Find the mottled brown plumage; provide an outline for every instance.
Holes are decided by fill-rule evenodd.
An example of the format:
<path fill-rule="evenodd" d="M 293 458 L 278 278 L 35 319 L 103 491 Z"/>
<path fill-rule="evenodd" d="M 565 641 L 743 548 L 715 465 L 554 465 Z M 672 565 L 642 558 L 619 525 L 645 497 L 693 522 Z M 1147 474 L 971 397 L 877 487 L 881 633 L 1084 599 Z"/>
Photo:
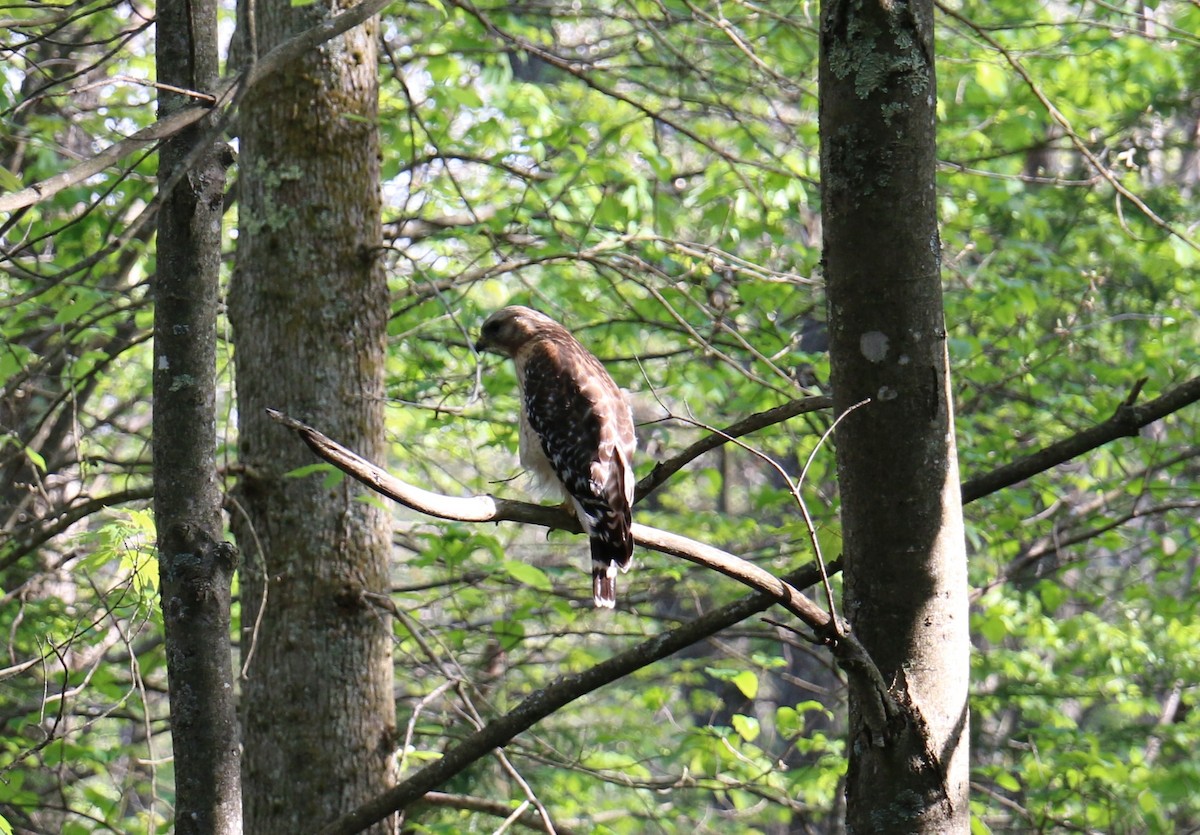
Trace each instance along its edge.
<path fill-rule="evenodd" d="M 510 356 L 515 362 L 521 397 L 519 442 L 521 463 L 542 483 L 557 488 L 570 500 L 591 544 L 594 605 L 611 609 L 615 604 L 616 569 L 628 570 L 632 555 L 631 511 L 635 482 L 631 463 L 636 443 L 631 412 L 623 395 L 599 361 L 561 325 L 537 311 L 521 306 L 509 306 L 495 312 L 484 322 L 476 348 Z"/>

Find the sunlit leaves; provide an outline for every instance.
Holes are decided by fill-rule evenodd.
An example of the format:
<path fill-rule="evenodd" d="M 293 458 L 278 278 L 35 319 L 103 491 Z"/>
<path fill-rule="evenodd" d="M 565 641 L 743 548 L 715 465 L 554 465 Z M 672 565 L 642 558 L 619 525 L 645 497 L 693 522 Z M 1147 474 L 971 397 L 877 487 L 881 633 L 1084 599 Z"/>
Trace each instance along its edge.
<path fill-rule="evenodd" d="M 1171 753 L 1180 730 L 1164 725 L 1162 733 L 1146 730 L 1162 723 L 1163 707 L 1155 693 L 1169 693 L 1195 671 L 1198 660 L 1191 618 L 1182 622 L 1175 614 L 1156 614 L 1152 603 L 1126 604 L 1114 601 L 1111 611 L 1069 611 L 1062 592 L 1053 594 L 1054 617 L 1042 602 L 1050 584 L 1042 583 L 1042 594 L 985 599 L 985 617 L 975 622 L 988 647 L 975 657 L 975 673 L 980 686 L 974 703 L 985 716 L 997 710 L 1017 720 L 1005 733 L 1013 745 L 994 749 L 981 739 L 982 771 L 1033 815 L 1052 814 L 1111 831 L 1144 831 L 1123 809 L 1139 808 L 1155 829 L 1173 814 L 1196 814 L 1191 803 L 1175 795 L 1166 806 L 1142 798 L 1159 798 L 1158 781 L 1186 780 L 1194 771 L 1190 756 L 1177 759 Z M 1168 758 L 1153 769 L 1141 764 L 1151 749 Z M 1048 668 L 1045 654 L 1053 656 L 1053 669 Z"/>
<path fill-rule="evenodd" d="M 518 471 L 513 367 L 471 349 L 482 316 L 509 300 L 534 304 L 566 322 L 632 394 L 639 421 L 639 476 L 704 434 L 664 412 L 720 426 L 798 395 L 801 371 L 828 382 L 824 355 L 800 349 L 801 335 L 822 321 L 818 171 L 815 5 L 625 3 L 477 6 L 480 16 L 437 1 L 383 14 L 380 121 L 386 247 L 377 254 L 391 281 L 387 467 L 444 493 L 535 497 Z M 1177 2 L 1146 5 L 948 4 L 937 26 L 941 235 L 963 475 L 971 477 L 1108 417 L 1144 376 L 1142 399 L 1158 396 L 1200 369 L 1197 250 L 1113 190 L 1038 97 L 1045 96 L 1087 150 L 1177 232 L 1195 238 L 1195 72 L 1200 6 Z M 1195 588 L 1195 409 L 967 507 L 974 603 L 973 832 L 1074 828 L 1111 832 L 1168 831 L 1200 820 L 1194 683 L 1200 679 Z M 515 742 L 510 751 L 542 799 L 586 829 L 742 832 L 819 820 L 832 812 L 845 765 L 840 684 L 825 666 L 756 621 L 595 693 Z M 92 499 L 146 485 L 149 281 L 157 269 L 149 228 L 135 228 L 152 195 L 155 158 L 137 155 L 7 221 L 0 378 L 6 411 L 0 453 L 16 467 L 21 526 Z M 435 757 L 466 728 L 464 698 L 490 718 L 564 673 L 577 672 L 741 593 L 737 583 L 640 550 L 612 614 L 592 611 L 584 538 L 521 528 L 438 523 L 404 514 L 397 526 L 395 571 L 380 616 L 393 604 L 398 703 L 415 730 L 405 767 Z M 164 690 L 162 663 L 150 632 L 156 568 L 146 513 L 132 506 L 76 521 L 5 569 L 0 625 L 13 663 L 37 660 L 0 748 L 0 802 L 27 809 L 46 796 L 50 766 L 81 774 L 64 832 L 88 830 L 92 816 L 125 833 L 167 828 L 162 699 L 141 707 L 141 693 Z M 0 91 L 6 191 L 46 179 L 154 119 L 148 87 L 125 79 L 150 77 L 148 22 L 134 6 L 93 8 L 62 32 L 59 6 L 7 7 L 13 39 L 47 34 L 97 45 L 59 57 L 84 72 L 27 100 L 28 89 L 59 69 L 48 43 L 10 52 Z M 783 572 L 812 559 L 786 487 L 745 449 L 702 457 L 637 508 L 638 520 L 691 535 Z M 802 488 L 828 559 L 841 550 L 831 445 L 819 452 Z M 796 475 L 829 421 L 823 414 L 759 432 L 747 440 Z M 482 765 L 452 789 L 507 798 L 511 780 Z M 237 405 L 227 379 L 220 431 L 230 483 L 241 475 L 228 425 Z M 416 825 L 465 832 L 458 811 Z M 340 478 L 317 466 L 292 477 Z M 106 64 L 86 66 L 129 35 Z M 153 793 L 153 808 L 124 810 Z M 422 702 L 446 681 L 449 696 Z"/>
<path fill-rule="evenodd" d="M 533 565 L 519 561 L 507 560 L 502 565 L 503 570 L 518 581 L 532 588 L 544 591 L 550 591 L 552 587 L 551 581 L 544 571 Z"/>

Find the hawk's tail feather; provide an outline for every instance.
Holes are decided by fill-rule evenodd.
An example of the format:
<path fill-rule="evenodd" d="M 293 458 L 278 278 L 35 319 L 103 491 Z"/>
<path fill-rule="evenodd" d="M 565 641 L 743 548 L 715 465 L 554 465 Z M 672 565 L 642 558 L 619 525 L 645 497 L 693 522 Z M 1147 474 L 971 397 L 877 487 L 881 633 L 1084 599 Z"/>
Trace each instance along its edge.
<path fill-rule="evenodd" d="M 613 608 L 615 604 L 615 580 L 618 570 L 627 571 L 630 567 L 634 545 L 631 527 L 631 517 L 628 509 L 615 509 L 604 502 L 596 499 L 573 497 L 577 514 L 588 534 L 592 559 L 593 591 L 595 605 L 600 608 Z"/>
<path fill-rule="evenodd" d="M 627 571 L 631 563 L 631 555 L 626 552 L 626 545 L 623 539 L 614 542 L 602 531 L 592 533 L 589 538 L 591 549 L 594 605 L 598 608 L 614 608 L 616 597 L 616 578 L 619 571 Z M 630 547 L 633 542 L 630 536 Z"/>
<path fill-rule="evenodd" d="M 616 597 L 616 567 L 615 563 L 602 564 L 598 561 L 592 560 L 593 597 L 595 607 L 611 609 L 615 607 Z"/>

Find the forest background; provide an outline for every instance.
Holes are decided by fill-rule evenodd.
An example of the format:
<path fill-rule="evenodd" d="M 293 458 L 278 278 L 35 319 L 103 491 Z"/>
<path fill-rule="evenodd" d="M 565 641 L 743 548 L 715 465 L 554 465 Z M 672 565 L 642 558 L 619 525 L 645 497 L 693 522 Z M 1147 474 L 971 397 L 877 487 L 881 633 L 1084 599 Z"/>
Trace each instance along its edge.
<path fill-rule="evenodd" d="M 686 464 L 636 506 L 636 520 L 734 553 L 779 576 L 812 564 L 813 538 L 790 490 L 795 481 L 827 559 L 842 552 L 831 409 L 815 399 L 829 392 L 818 103 L 819 11 L 812 3 L 374 3 L 367 23 L 334 36 L 340 4 L 212 6 L 212 36 L 179 82 L 164 72 L 166 14 L 144 3 L 6 4 L 0 79 L 0 333 L 0 635 L 0 832 L 181 832 L 167 678 L 151 455 L 216 438 L 214 487 L 241 557 L 224 630 L 234 649 L 228 692 L 240 711 L 247 832 L 300 831 L 280 807 L 316 828 L 410 775 L 552 684 L 737 604 L 746 590 L 706 568 L 640 549 L 614 614 L 590 609 L 582 540 L 524 525 L 439 521 L 368 496 L 261 411 L 282 407 L 413 483 L 442 494 L 529 497 L 517 473 L 513 369 L 471 351 L 480 320 L 502 303 L 528 302 L 566 323 L 629 391 L 639 424 L 638 477 L 665 461 Z M 937 218 L 967 543 L 970 616 L 970 827 L 984 831 L 1188 832 L 1200 829 L 1200 628 L 1198 624 L 1200 265 L 1200 7 L 1190 2 L 1057 4 L 1010 1 L 936 6 Z M 559 709 L 506 746 L 467 765 L 404 812 L 409 831 L 838 832 L 847 817 L 847 674 L 779 609 L 750 615 Z M 164 296 L 164 221 L 182 184 L 203 195 L 215 229 L 212 431 L 151 420 L 165 401 L 151 340 Z M 691 458 L 689 444 L 750 418 L 756 431 Z M 995 475 L 1013 461 L 1035 462 L 1015 484 Z M 313 389 L 300 396 L 286 382 L 307 373 Z"/>

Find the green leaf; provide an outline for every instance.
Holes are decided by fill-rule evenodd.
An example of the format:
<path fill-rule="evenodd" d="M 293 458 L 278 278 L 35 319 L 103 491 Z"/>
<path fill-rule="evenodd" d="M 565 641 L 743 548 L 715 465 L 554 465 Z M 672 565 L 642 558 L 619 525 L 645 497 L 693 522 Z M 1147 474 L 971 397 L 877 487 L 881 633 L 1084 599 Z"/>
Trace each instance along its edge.
<path fill-rule="evenodd" d="M 593 750 L 583 756 L 582 763 L 585 767 L 598 770 L 609 770 L 618 772 L 627 777 L 638 779 L 650 778 L 651 774 L 647 768 L 633 756 L 624 753 L 608 750 Z"/>
<path fill-rule="evenodd" d="M 542 591 L 552 591 L 553 587 L 549 577 L 538 567 L 517 560 L 506 560 L 501 564 L 502 569 L 514 579 L 523 584 Z"/>
<path fill-rule="evenodd" d="M 20 178 L 15 175 L 4 166 L 0 166 L 0 191 L 9 192 L 14 192 L 19 191 L 23 188 L 23 184 Z M 3 826 L 0 826 L 0 833 L 4 832 Z M 3 824 L 3 818 L 0 818 L 0 824 Z M 12 832 L 11 828 L 6 831 Z"/>
<path fill-rule="evenodd" d="M 754 699 L 757 694 L 759 686 L 759 680 L 757 674 L 752 671 L 741 671 L 731 679 L 733 682 L 746 698 L 750 699 Z"/>
<path fill-rule="evenodd" d="M 504 650 L 511 650 L 521 644 L 525 636 L 525 629 L 523 623 L 518 619 L 501 620 L 493 627 L 493 633 Z"/>
<path fill-rule="evenodd" d="M 976 64 L 975 69 L 976 80 L 987 93 L 994 98 L 1001 98 L 1006 94 L 1008 75 L 1001 67 L 994 63 L 985 61 Z"/>
<path fill-rule="evenodd" d="M 1009 631 L 1002 617 L 994 613 L 990 613 L 978 623 L 978 631 L 985 639 L 994 644 L 998 644 L 1004 640 L 1007 636 Z"/>
<path fill-rule="evenodd" d="M 1006 772 L 1002 772 L 996 776 L 995 781 L 998 786 L 1012 792 L 1019 792 L 1021 787 L 1020 784 L 1012 774 Z"/>
<path fill-rule="evenodd" d="M 1070 598 L 1066 589 L 1056 580 L 1043 580 L 1038 585 L 1038 592 L 1042 603 L 1043 611 L 1048 614 L 1052 614 Z"/>
<path fill-rule="evenodd" d="M 740 714 L 735 714 L 732 718 L 732 725 L 735 731 L 747 742 L 752 742 L 759 736 L 760 730 L 760 724 L 756 718 L 747 716 Z"/>
<path fill-rule="evenodd" d="M 306 477 L 314 473 L 327 473 L 336 469 L 333 465 L 325 462 L 320 462 L 307 465 L 291 470 L 284 474 L 284 477 L 297 479 Z"/>
<path fill-rule="evenodd" d="M 31 447 L 27 446 L 24 449 L 26 456 L 35 467 L 43 473 L 46 473 L 46 462 L 43 456 Z"/>

